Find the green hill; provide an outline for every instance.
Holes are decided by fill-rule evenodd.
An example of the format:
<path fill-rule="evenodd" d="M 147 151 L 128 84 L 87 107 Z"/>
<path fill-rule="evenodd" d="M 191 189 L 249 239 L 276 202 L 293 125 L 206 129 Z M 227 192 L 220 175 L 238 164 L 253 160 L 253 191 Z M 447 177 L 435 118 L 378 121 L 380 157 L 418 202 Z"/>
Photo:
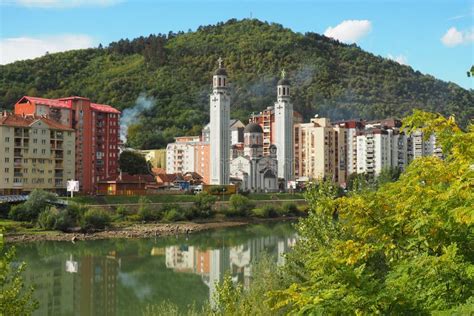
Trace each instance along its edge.
<path fill-rule="evenodd" d="M 216 25 L 199 27 L 196 32 L 160 34 L 115 42 L 104 48 L 79 50 L 47 55 L 37 59 L 17 62 L 0 67 L 0 107 L 10 108 L 23 95 L 39 96 L 52 98 L 73 95 L 86 96 L 97 102 L 110 104 L 122 110 L 134 106 L 140 94 L 152 98 L 152 106 L 144 110 L 129 130 L 129 145 L 143 148 L 162 147 L 175 136 L 191 133 L 196 134 L 208 120 L 208 96 L 211 86 L 211 78 L 218 56 L 224 57 L 231 84 L 233 117 L 245 120 L 252 111 L 258 111 L 273 103 L 276 95 L 275 86 L 281 69 L 285 69 L 292 82 L 294 107 L 308 119 L 316 113 L 336 119 L 359 118 L 372 119 L 406 115 L 416 108 L 448 114 L 456 114 L 458 121 L 465 126 L 470 118 L 474 118 L 474 91 L 468 91 L 455 84 L 441 81 L 390 60 L 365 52 L 355 45 L 346 45 L 314 33 L 296 33 L 277 24 L 246 19 L 241 21 L 231 20 Z"/>

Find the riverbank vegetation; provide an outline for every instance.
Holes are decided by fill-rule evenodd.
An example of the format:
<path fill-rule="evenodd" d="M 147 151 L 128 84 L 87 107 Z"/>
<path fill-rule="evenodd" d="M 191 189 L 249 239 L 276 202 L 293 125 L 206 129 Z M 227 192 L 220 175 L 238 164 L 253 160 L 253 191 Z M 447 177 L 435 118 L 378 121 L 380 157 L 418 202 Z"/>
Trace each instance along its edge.
<path fill-rule="evenodd" d="M 102 207 L 91 207 L 86 204 L 70 202 L 66 205 L 59 203 L 58 197 L 53 194 L 40 190 L 34 190 L 26 202 L 11 207 L 8 213 L 2 213 L 4 218 L 1 222 L 9 234 L 15 233 L 32 234 L 52 231 L 73 232 L 93 232 L 106 229 L 112 230 L 116 227 L 129 226 L 138 223 L 167 223 L 183 221 L 208 221 L 217 220 L 224 221 L 228 218 L 269 218 L 295 216 L 301 216 L 306 214 L 304 205 L 299 206 L 289 200 L 281 203 L 271 201 L 274 205 L 257 205 L 256 200 L 252 200 L 248 197 L 238 194 L 232 195 L 225 204 L 216 204 L 220 197 L 205 192 L 191 197 L 190 201 L 183 204 L 178 202 L 153 204 L 151 196 L 136 197 L 137 201 L 135 208 L 125 204 L 119 204 L 115 207 L 106 206 Z"/>

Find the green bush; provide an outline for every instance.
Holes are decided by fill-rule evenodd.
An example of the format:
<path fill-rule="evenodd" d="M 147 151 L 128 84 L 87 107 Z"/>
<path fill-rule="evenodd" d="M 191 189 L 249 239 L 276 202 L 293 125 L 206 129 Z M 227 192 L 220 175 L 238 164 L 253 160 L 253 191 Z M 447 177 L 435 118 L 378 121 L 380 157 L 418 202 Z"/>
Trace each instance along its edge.
<path fill-rule="evenodd" d="M 228 216 L 232 217 L 237 216 L 248 216 L 250 212 L 254 207 L 255 204 L 246 197 L 239 194 L 236 194 L 232 195 L 229 201 L 229 207 L 225 215 Z"/>
<path fill-rule="evenodd" d="M 164 213 L 163 220 L 167 222 L 172 222 L 179 221 L 184 219 L 184 217 L 183 213 L 178 210 L 174 209 L 169 209 L 171 210 L 168 210 Z"/>
<path fill-rule="evenodd" d="M 57 201 L 57 197 L 55 194 L 39 189 L 34 189 L 29 195 L 27 201 L 22 204 L 17 205 L 11 208 L 9 213 L 9 217 L 14 220 L 19 221 L 28 221 L 35 222 L 37 219 L 39 214 L 48 208 L 49 208 L 51 202 Z"/>
<path fill-rule="evenodd" d="M 32 221 L 36 219 L 37 215 L 36 215 L 28 210 L 25 206 L 25 204 L 19 204 L 11 207 L 9 213 L 8 217 L 13 220 L 18 221 Z"/>
<path fill-rule="evenodd" d="M 70 209 L 65 209 L 59 210 L 53 207 L 43 211 L 39 214 L 37 222 L 39 226 L 43 229 L 50 230 L 54 230 L 67 231 L 71 228 L 77 225 L 78 220 Z"/>
<path fill-rule="evenodd" d="M 142 196 L 139 200 L 139 204 L 138 215 L 139 219 L 146 222 L 157 221 L 161 219 L 163 214 L 161 210 L 154 208 L 150 205 L 151 202 L 146 197 Z"/>
<path fill-rule="evenodd" d="M 81 228 L 84 230 L 103 229 L 108 226 L 110 225 L 111 219 L 108 213 L 101 209 L 97 209 L 93 208 L 86 211 L 81 221 Z"/>
<path fill-rule="evenodd" d="M 285 202 L 282 206 L 279 213 L 280 216 L 291 215 L 295 215 L 299 213 L 299 212 L 298 208 L 296 204 L 292 202 Z"/>
<path fill-rule="evenodd" d="M 56 222 L 58 215 L 58 211 L 54 208 L 46 210 L 45 210 L 40 213 L 37 221 L 40 228 L 47 230 L 51 230 L 55 229 Z"/>
<path fill-rule="evenodd" d="M 193 213 L 194 213 L 192 217 L 204 218 L 208 218 L 213 216 L 214 214 L 213 207 L 217 199 L 216 197 L 206 192 L 203 192 L 197 195 L 196 195 L 193 209 Z M 193 218 L 189 218 L 187 219 L 191 219 Z"/>
<path fill-rule="evenodd" d="M 162 220 L 169 222 L 177 221 L 185 219 L 185 213 L 181 207 L 177 204 L 166 204 L 162 207 L 161 211 L 163 214 Z"/>
<path fill-rule="evenodd" d="M 265 205 L 263 206 L 258 208 L 254 208 L 252 211 L 252 215 L 256 217 L 265 218 L 274 217 L 278 216 L 279 213 L 276 207 L 272 205 Z"/>
<path fill-rule="evenodd" d="M 121 205 L 120 206 L 119 205 L 115 211 L 115 216 L 114 220 L 122 220 L 126 218 L 130 213 L 125 205 Z"/>

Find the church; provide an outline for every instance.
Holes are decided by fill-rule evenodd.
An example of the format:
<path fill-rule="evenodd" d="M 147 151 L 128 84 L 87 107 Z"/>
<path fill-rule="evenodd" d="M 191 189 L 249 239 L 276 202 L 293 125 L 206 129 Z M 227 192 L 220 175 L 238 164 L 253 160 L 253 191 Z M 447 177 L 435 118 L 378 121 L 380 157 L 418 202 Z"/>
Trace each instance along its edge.
<path fill-rule="evenodd" d="M 277 150 L 275 145 L 270 145 L 270 156 L 263 156 L 263 131 L 260 125 L 253 123 L 249 123 L 244 130 L 244 155 L 231 160 L 230 165 L 230 175 L 233 182 L 240 182 L 240 189 L 244 191 L 257 192 L 278 192 L 278 171 Z"/>
<path fill-rule="evenodd" d="M 293 108 L 290 98 L 290 81 L 284 77 L 286 72 L 282 71 L 282 76 L 277 85 L 277 102 L 275 102 L 275 127 L 276 131 L 275 144 L 270 144 L 268 156 L 264 156 L 263 141 L 264 132 L 261 126 L 255 123 L 249 123 L 244 129 L 244 147 L 243 154 L 231 159 L 231 142 L 228 123 L 230 119 L 230 95 L 228 86 L 227 73 L 221 58 L 218 59 L 218 67 L 213 74 L 213 90 L 210 96 L 210 158 L 211 184 L 218 185 L 224 185 L 233 182 L 239 182 L 241 190 L 255 192 L 275 192 L 279 190 L 279 179 L 283 180 L 285 184 L 293 179 Z"/>

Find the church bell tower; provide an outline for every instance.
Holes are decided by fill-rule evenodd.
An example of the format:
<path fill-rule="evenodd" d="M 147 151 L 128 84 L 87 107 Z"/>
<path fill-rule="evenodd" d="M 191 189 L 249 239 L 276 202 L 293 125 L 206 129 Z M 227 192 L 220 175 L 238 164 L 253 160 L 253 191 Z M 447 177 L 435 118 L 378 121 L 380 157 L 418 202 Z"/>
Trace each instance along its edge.
<path fill-rule="evenodd" d="M 220 185 L 224 185 L 229 184 L 230 178 L 229 179 L 230 147 L 230 131 L 229 127 L 230 117 L 230 95 L 227 86 L 227 73 L 224 67 L 222 58 L 218 59 L 218 67 L 215 71 L 213 77 L 213 90 L 210 96 L 210 154 L 211 184 Z"/>
<path fill-rule="evenodd" d="M 286 77 L 284 69 L 282 72 L 281 78 L 278 82 L 277 87 L 277 101 L 274 106 L 275 112 L 275 129 L 276 131 L 275 144 L 277 148 L 278 170 L 278 177 L 285 179 L 285 188 L 287 183 L 287 182 L 293 180 L 294 176 L 294 144 L 293 111 L 293 107 L 290 96 L 290 82 Z"/>

